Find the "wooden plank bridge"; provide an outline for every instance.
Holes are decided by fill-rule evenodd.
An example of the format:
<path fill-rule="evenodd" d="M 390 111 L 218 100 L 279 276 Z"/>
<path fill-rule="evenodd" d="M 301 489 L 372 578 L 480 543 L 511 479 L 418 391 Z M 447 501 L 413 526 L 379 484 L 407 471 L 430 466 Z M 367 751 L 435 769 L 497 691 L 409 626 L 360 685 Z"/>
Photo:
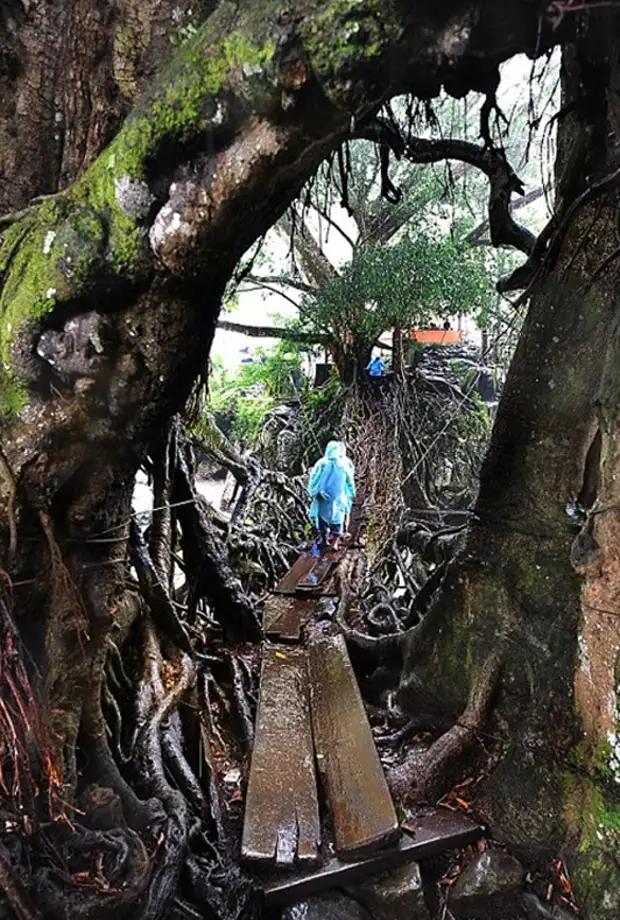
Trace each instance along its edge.
<path fill-rule="evenodd" d="M 253 867 L 268 903 L 285 903 L 311 894 L 476 840 L 482 829 L 464 816 L 442 809 L 420 809 L 405 831 L 400 827 L 344 640 L 333 625 L 318 624 L 316 616 L 320 598 L 337 595 L 334 574 L 342 556 L 356 546 L 363 518 L 360 506 L 354 504 L 347 547 L 319 558 L 304 552 L 266 600 L 263 619 L 262 667 L 255 736 L 247 790 L 242 841 L 242 859 Z"/>

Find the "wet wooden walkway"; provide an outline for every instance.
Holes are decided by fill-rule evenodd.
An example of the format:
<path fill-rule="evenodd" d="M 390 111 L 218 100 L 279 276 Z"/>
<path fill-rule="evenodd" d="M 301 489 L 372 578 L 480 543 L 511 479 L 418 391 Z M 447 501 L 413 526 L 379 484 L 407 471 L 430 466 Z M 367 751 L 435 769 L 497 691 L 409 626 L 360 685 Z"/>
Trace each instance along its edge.
<path fill-rule="evenodd" d="M 245 859 L 273 861 L 279 865 L 316 863 L 319 857 L 320 827 L 307 677 L 307 653 L 305 649 L 265 645 L 263 652 L 261 688 L 250 777 L 248 785 L 242 847 Z"/>
<path fill-rule="evenodd" d="M 332 821 L 334 850 L 343 860 L 363 855 L 399 838 L 400 832 L 396 813 L 374 742 L 361 696 L 349 658 L 344 639 L 341 635 L 318 635 L 308 640 L 310 689 L 314 746 L 319 772 L 323 779 Z"/>
<path fill-rule="evenodd" d="M 418 813 L 418 826 L 403 835 L 381 765 L 344 639 L 332 623 L 318 622 L 317 612 L 320 599 L 337 595 L 334 574 L 342 555 L 357 544 L 364 517 L 358 504 L 353 510 L 347 548 L 321 559 L 303 553 L 266 601 L 263 620 L 262 668 L 255 737 L 247 789 L 242 842 L 242 859 L 257 868 L 268 904 L 293 900 L 399 864 L 475 840 L 482 830 L 463 816 L 434 810 Z"/>

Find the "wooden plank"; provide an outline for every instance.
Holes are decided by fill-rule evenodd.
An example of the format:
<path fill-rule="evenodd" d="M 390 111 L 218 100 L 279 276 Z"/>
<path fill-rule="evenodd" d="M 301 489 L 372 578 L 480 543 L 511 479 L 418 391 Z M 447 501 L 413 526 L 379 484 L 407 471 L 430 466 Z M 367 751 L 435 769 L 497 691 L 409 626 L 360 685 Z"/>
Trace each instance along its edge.
<path fill-rule="evenodd" d="M 299 641 L 302 629 L 311 618 L 316 610 L 317 602 L 315 599 L 304 599 L 295 597 L 290 599 L 290 605 L 278 622 L 279 637 L 280 641 L 287 642 Z"/>
<path fill-rule="evenodd" d="M 304 649 L 264 644 L 260 690 L 255 737 L 248 783 L 242 840 L 242 858 L 247 860 L 274 861 L 280 865 L 315 863 L 318 859 L 320 836 L 320 821 L 308 692 L 307 655 Z"/>
<path fill-rule="evenodd" d="M 316 587 L 311 587 L 298 589 L 298 595 L 304 598 L 337 597 L 339 594 L 339 590 L 334 573 L 330 575 Z"/>
<path fill-rule="evenodd" d="M 315 563 L 312 567 L 297 583 L 297 588 L 299 591 L 310 590 L 315 590 L 321 586 L 333 569 L 335 560 L 332 556 L 336 556 L 336 553 L 331 553 L 322 558 L 316 559 Z"/>
<path fill-rule="evenodd" d="M 310 693 L 313 729 L 318 769 L 324 780 L 333 824 L 335 849 L 338 856 L 343 859 L 354 858 L 398 839 L 400 832 L 394 806 L 390 795 L 343 637 L 339 635 L 316 635 L 309 640 Z"/>
<path fill-rule="evenodd" d="M 311 617 L 316 608 L 317 601 L 313 599 L 306 599 L 283 595 L 269 597 L 265 603 L 263 614 L 263 633 L 269 638 L 287 642 L 299 642 L 302 628 Z"/>
<path fill-rule="evenodd" d="M 302 553 L 290 569 L 272 591 L 276 594 L 294 595 L 299 581 L 314 565 L 316 561 L 316 557 L 309 553 Z"/>
<path fill-rule="evenodd" d="M 413 833 L 406 833 L 399 841 L 364 858 L 346 862 L 334 857 L 318 869 L 288 872 L 261 871 L 258 882 L 263 891 L 266 906 L 294 902 L 344 884 L 354 884 L 386 870 L 397 868 L 407 862 L 435 856 L 446 850 L 459 848 L 476 841 L 482 836 L 482 828 L 461 814 L 438 808 L 425 808 L 420 810 L 413 823 L 414 827 Z"/>

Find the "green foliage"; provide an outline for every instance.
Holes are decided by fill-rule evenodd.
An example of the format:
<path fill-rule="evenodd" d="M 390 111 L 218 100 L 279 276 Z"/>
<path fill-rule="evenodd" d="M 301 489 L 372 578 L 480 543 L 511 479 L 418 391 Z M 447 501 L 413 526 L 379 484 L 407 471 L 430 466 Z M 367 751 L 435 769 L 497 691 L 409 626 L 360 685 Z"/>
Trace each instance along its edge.
<path fill-rule="evenodd" d="M 213 410 L 233 414 L 233 437 L 246 445 L 255 443 L 266 415 L 278 402 L 297 396 L 296 382 L 303 385 L 302 352 L 299 346 L 283 341 L 270 350 L 258 348 L 252 352 L 253 363 L 243 364 L 231 375 L 218 360 L 214 362 L 209 382 L 210 403 Z"/>
<path fill-rule="evenodd" d="M 362 247 L 355 251 L 351 262 L 343 269 L 342 274 L 304 301 L 304 312 L 317 329 L 330 328 L 343 347 L 352 336 L 356 344 L 346 350 L 357 353 L 373 345 L 382 333 L 395 326 L 410 328 L 427 324 L 434 317 L 483 312 L 489 304 L 492 292 L 481 251 L 461 246 L 452 236 L 412 229 L 392 246 Z"/>

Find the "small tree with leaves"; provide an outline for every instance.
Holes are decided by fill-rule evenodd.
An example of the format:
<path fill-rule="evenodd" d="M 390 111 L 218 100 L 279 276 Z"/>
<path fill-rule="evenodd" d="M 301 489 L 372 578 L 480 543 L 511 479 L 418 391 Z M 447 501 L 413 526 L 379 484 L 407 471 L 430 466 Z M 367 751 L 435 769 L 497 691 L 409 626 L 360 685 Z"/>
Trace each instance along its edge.
<path fill-rule="evenodd" d="M 329 344 L 342 379 L 348 381 L 367 364 L 373 347 L 383 333 L 394 328 L 406 329 L 429 323 L 433 317 L 484 312 L 490 301 L 491 289 L 485 271 L 484 260 L 479 251 L 468 249 L 451 236 L 432 231 L 411 229 L 392 246 L 367 246 L 355 251 L 351 261 L 340 274 L 314 294 L 304 296 L 304 316 L 310 318 L 300 323 L 305 329 L 328 330 Z"/>
<path fill-rule="evenodd" d="M 235 293 L 257 291 L 279 295 L 295 307 L 298 315 L 277 325 L 261 326 L 241 324 L 226 316 L 218 326 L 253 336 L 276 337 L 289 341 L 320 344 L 331 350 L 342 379 L 348 383 L 367 362 L 374 344 L 388 329 L 409 329 L 437 317 L 472 314 L 484 322 L 493 302 L 494 254 L 478 244 L 485 225 L 477 225 L 476 211 L 483 209 L 484 184 L 470 163 L 460 163 L 460 172 L 433 170 L 405 156 L 393 169 L 390 180 L 384 174 L 381 156 L 366 139 L 350 143 L 347 162 L 341 171 L 328 164 L 275 228 L 275 237 L 288 242 L 290 259 L 271 259 L 268 245 L 250 254 Z M 441 141 L 430 140 L 423 151 L 410 150 L 410 156 L 438 157 Z M 476 145 L 463 142 L 470 159 L 486 156 Z M 389 182 L 391 191 L 386 202 L 385 182 Z"/>

